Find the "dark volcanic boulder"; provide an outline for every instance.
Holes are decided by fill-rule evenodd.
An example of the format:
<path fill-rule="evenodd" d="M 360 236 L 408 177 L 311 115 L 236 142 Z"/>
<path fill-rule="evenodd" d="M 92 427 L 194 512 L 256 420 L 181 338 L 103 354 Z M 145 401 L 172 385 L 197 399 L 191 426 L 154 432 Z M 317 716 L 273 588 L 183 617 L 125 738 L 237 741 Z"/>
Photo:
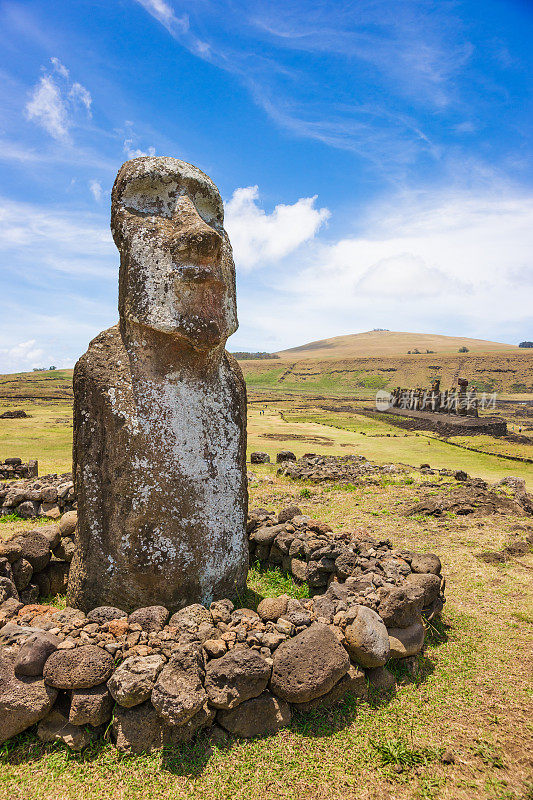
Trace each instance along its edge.
<path fill-rule="evenodd" d="M 358 666 L 351 664 L 347 673 L 335 684 L 331 690 L 324 695 L 308 702 L 294 704 L 294 709 L 305 713 L 314 709 L 326 709 L 334 706 L 340 703 L 348 696 L 352 696 L 362 699 L 366 699 L 368 695 L 368 690 L 365 672 Z"/>
<path fill-rule="evenodd" d="M 42 675 L 44 666 L 49 656 L 56 650 L 60 640 L 54 635 L 43 630 L 37 633 L 32 634 L 23 644 L 16 658 L 14 666 L 15 673 L 19 676 L 38 676 Z"/>
<path fill-rule="evenodd" d="M 417 621 L 407 628 L 388 628 L 390 651 L 390 657 L 399 659 L 411 656 L 417 654 L 422 648 L 424 642 L 425 630 L 421 621 Z"/>
<path fill-rule="evenodd" d="M 218 722 L 228 731 L 238 736 L 249 738 L 274 734 L 282 728 L 290 724 L 291 716 L 290 707 L 288 703 L 266 691 L 257 697 L 246 701 L 234 709 L 219 711 L 217 717 Z"/>
<path fill-rule="evenodd" d="M 155 709 L 149 701 L 131 708 L 116 707 L 114 713 L 112 727 L 117 749 L 121 752 L 136 754 L 161 749 L 166 742 L 166 729 Z"/>
<path fill-rule="evenodd" d="M 270 463 L 270 457 L 267 453 L 263 452 L 256 451 L 251 453 L 250 458 L 250 462 L 253 464 L 261 464 Z"/>
<path fill-rule="evenodd" d="M 368 668 L 382 666 L 389 659 L 389 638 L 384 622 L 378 614 L 368 607 L 360 605 L 354 609 L 358 612 L 354 620 L 346 626 L 345 635 L 348 650 L 352 659 L 362 666 Z"/>
<path fill-rule="evenodd" d="M 107 683 L 108 688 L 116 702 L 125 707 L 131 707 L 139 704 L 149 699 L 158 676 L 165 663 L 165 659 L 160 654 L 153 654 L 146 656 L 131 656 L 120 664 Z"/>
<path fill-rule="evenodd" d="M 14 672 L 14 656 L 0 651 L 0 744 L 44 718 L 50 710 L 57 696 L 57 690 L 45 684 L 43 680 L 38 678 L 18 678 Z"/>
<path fill-rule="evenodd" d="M 129 624 L 139 624 L 145 632 L 155 632 L 161 630 L 165 624 L 169 616 L 169 612 L 166 607 L 157 605 L 141 608 L 136 610 L 129 615 L 128 620 Z"/>
<path fill-rule="evenodd" d="M 319 623 L 313 623 L 308 629 L 279 645 L 274 654 L 272 675 L 270 685 L 272 692 L 283 699 L 296 703 L 308 702 L 329 692 L 333 687 L 348 671 L 350 664 L 348 654 L 329 627 Z"/>
<path fill-rule="evenodd" d="M 382 594 L 379 606 L 379 614 L 387 627 L 407 627 L 418 619 L 424 603 L 424 590 L 420 585 L 426 576 L 417 576 L 410 574 L 405 585 L 398 587 L 393 587 Z M 431 576 L 429 580 L 436 579 L 440 589 L 440 580 L 435 576 Z"/>
<path fill-rule="evenodd" d="M 72 691 L 69 718 L 69 722 L 75 725 L 91 725 L 93 728 L 106 723 L 111 719 L 113 706 L 113 700 L 107 689 L 105 683 L 91 688 Z"/>
<path fill-rule="evenodd" d="M 88 612 L 87 618 L 90 622 L 94 622 L 101 624 L 117 619 L 123 618 L 128 616 L 126 612 L 118 608 L 109 606 L 99 606 Z"/>
<path fill-rule="evenodd" d="M 30 531 L 21 538 L 21 554 L 24 559 L 30 563 L 34 571 L 41 571 L 46 567 L 50 560 L 51 555 L 50 546 L 50 542 L 46 535 L 35 531 Z"/>
<path fill-rule="evenodd" d="M 84 645 L 70 650 L 56 650 L 48 659 L 45 664 L 43 674 L 45 682 L 50 686 L 61 689 L 77 689 L 90 688 L 106 681 L 112 675 L 114 664 L 112 656 L 106 651 L 99 647 L 92 645 Z"/>
<path fill-rule="evenodd" d="M 200 648 L 192 644 L 184 646 L 172 655 L 169 661 L 159 674 L 152 693 L 151 701 L 157 712 L 167 725 L 180 725 L 185 723 L 200 711 L 207 699 L 206 693 L 202 683 L 203 671 L 203 661 Z"/>
<path fill-rule="evenodd" d="M 206 670 L 205 687 L 211 705 L 219 709 L 232 709 L 247 700 L 261 694 L 266 687 L 270 678 L 271 668 L 261 656 L 256 651 L 248 649 L 233 650 L 221 657 L 210 662 Z"/>

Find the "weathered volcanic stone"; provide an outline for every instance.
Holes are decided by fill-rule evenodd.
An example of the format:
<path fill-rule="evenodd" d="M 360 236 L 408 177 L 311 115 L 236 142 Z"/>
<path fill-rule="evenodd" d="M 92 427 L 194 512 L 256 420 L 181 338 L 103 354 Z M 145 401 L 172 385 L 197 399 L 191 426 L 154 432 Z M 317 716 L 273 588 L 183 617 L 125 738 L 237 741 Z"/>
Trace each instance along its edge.
<path fill-rule="evenodd" d="M 133 754 L 148 753 L 162 748 L 167 739 L 167 730 L 150 701 L 131 708 L 124 708 L 118 705 L 114 711 L 112 727 L 117 749 L 121 752 L 125 752 Z"/>
<path fill-rule="evenodd" d="M 38 676 L 42 675 L 44 666 L 48 658 L 57 648 L 60 641 L 58 637 L 45 631 L 41 631 L 32 635 L 25 641 L 17 655 L 14 666 L 15 673 L 19 676 Z"/>
<path fill-rule="evenodd" d="M 91 622 L 102 624 L 117 619 L 125 618 L 128 616 L 126 612 L 116 607 L 104 606 L 100 606 L 88 612 L 87 619 Z"/>
<path fill-rule="evenodd" d="M 231 733 L 244 738 L 252 738 L 258 736 L 272 735 L 290 724 L 291 718 L 291 712 L 289 704 L 283 700 L 273 695 L 267 690 L 258 696 L 244 702 L 236 708 L 229 710 L 219 711 L 217 717 L 218 722 Z"/>
<path fill-rule="evenodd" d="M 14 582 L 8 578 L 4 577 L 0 577 L 0 603 L 13 598 L 18 600 L 18 593 Z"/>
<path fill-rule="evenodd" d="M 348 651 L 352 659 L 362 666 L 368 668 L 382 666 L 388 659 L 390 650 L 388 633 L 384 623 L 380 616 L 370 608 L 361 605 L 356 607 L 357 615 L 353 621 L 345 628 L 345 635 Z"/>
<path fill-rule="evenodd" d="M 411 553 L 411 568 L 414 573 L 432 573 L 436 575 L 439 575 L 441 571 L 441 562 L 438 556 L 434 554 Z"/>
<path fill-rule="evenodd" d="M 430 605 L 438 598 L 440 593 L 441 581 L 440 577 L 434 574 L 412 574 L 407 576 L 406 582 L 408 587 L 412 590 L 419 590 L 422 595 L 421 605 L 425 607 Z"/>
<path fill-rule="evenodd" d="M 165 659 L 160 655 L 155 654 L 146 656 L 133 656 L 124 660 L 114 672 L 107 685 L 110 692 L 116 702 L 125 707 L 132 707 L 149 699 L 158 676 L 165 663 Z"/>
<path fill-rule="evenodd" d="M 301 509 L 295 505 L 291 505 L 281 510 L 278 514 L 278 523 L 282 524 L 290 521 L 296 516 L 302 515 Z"/>
<path fill-rule="evenodd" d="M 142 608 L 136 610 L 130 614 L 128 620 L 129 624 L 139 624 L 145 632 L 155 632 L 161 630 L 167 621 L 169 614 L 168 609 L 162 606 L 151 606 Z"/>
<path fill-rule="evenodd" d="M 261 464 L 270 463 L 270 457 L 268 453 L 263 452 L 259 451 L 255 451 L 250 454 L 250 462 L 253 464 Z"/>
<path fill-rule="evenodd" d="M 76 525 L 77 519 L 77 511 L 71 511 L 64 514 L 61 518 L 59 524 L 59 529 L 62 537 L 73 536 L 75 532 Z"/>
<path fill-rule="evenodd" d="M 372 687 L 378 691 L 391 691 L 395 689 L 396 685 L 396 680 L 394 675 L 384 666 L 368 669 L 366 674 Z"/>
<path fill-rule="evenodd" d="M 33 575 L 33 568 L 30 562 L 23 558 L 20 558 L 12 564 L 13 579 L 16 587 L 20 591 L 24 590 L 29 584 Z"/>
<path fill-rule="evenodd" d="M 60 741 L 67 745 L 72 751 L 81 751 L 91 742 L 91 735 L 82 727 L 70 723 L 68 718 L 63 712 L 58 709 L 54 708 L 46 718 L 39 723 L 37 730 L 37 735 L 40 740 L 46 743 L 51 742 Z"/>
<path fill-rule="evenodd" d="M 405 658 L 417 654 L 422 648 L 424 642 L 425 630 L 422 623 L 419 621 L 406 628 L 388 628 L 390 651 L 390 658 Z"/>
<path fill-rule="evenodd" d="M 181 647 L 172 657 L 160 673 L 152 693 L 151 701 L 157 712 L 167 725 L 180 725 L 185 723 L 198 713 L 208 699 L 202 683 L 202 678 L 204 673 L 201 652 L 195 645 Z"/>
<path fill-rule="evenodd" d="M 90 725 L 94 727 L 107 723 L 111 718 L 114 703 L 112 698 L 107 689 L 106 684 L 102 684 L 89 689 L 79 690 L 72 691 L 69 718 L 69 722 L 75 725 Z"/>
<path fill-rule="evenodd" d="M 190 719 L 185 723 L 179 726 L 169 727 L 167 735 L 169 744 L 181 743 L 190 741 L 197 732 L 211 724 L 215 720 L 216 711 L 209 706 L 208 702 L 205 702 L 199 711 Z"/>
<path fill-rule="evenodd" d="M 70 563 L 59 561 L 51 561 L 47 569 L 47 573 L 50 583 L 50 593 L 53 595 L 66 593 L 70 566 Z"/>
<path fill-rule="evenodd" d="M 264 598 L 258 605 L 257 611 L 262 620 L 267 621 L 276 621 L 286 612 L 289 599 L 287 595 L 281 595 L 277 597 Z"/>
<path fill-rule="evenodd" d="M 368 690 L 366 678 L 364 671 L 355 665 L 351 664 L 346 674 L 335 684 L 331 690 L 324 695 L 308 702 L 294 704 L 294 709 L 302 712 L 306 712 L 315 709 L 326 709 L 334 706 L 342 702 L 348 695 L 356 697 L 360 699 L 366 699 L 368 695 Z"/>
<path fill-rule="evenodd" d="M 107 680 L 113 672 L 114 663 L 110 653 L 94 645 L 84 645 L 70 650 L 56 650 L 48 659 L 45 664 L 43 674 L 45 682 L 49 685 L 61 689 L 75 689 L 90 688 Z"/>
<path fill-rule="evenodd" d="M 246 390 L 240 366 L 224 349 L 225 341 L 236 329 L 235 269 L 229 240 L 223 228 L 223 204 L 215 184 L 197 168 L 173 158 L 143 157 L 126 162 L 119 171 L 112 193 L 112 232 L 121 256 L 119 284 L 120 324 L 96 336 L 74 370 L 74 479 L 77 495 L 77 546 L 69 581 L 68 602 L 85 610 L 104 604 L 122 606 L 129 611 L 157 603 L 173 611 L 193 602 L 206 603 L 244 591 L 248 564 L 246 525 L 247 489 L 246 466 Z"/>
<path fill-rule="evenodd" d="M 414 622 L 419 619 L 421 609 L 424 604 L 424 590 L 419 585 L 419 579 L 424 580 L 426 576 L 416 576 L 416 584 L 409 584 L 398 587 L 394 587 L 387 592 L 382 598 L 379 605 L 379 615 L 388 627 L 408 627 Z M 435 576 L 431 576 L 430 580 L 436 579 L 440 589 L 440 580 Z"/>
<path fill-rule="evenodd" d="M 272 692 L 289 702 L 299 703 L 308 702 L 329 692 L 333 687 L 348 671 L 350 664 L 349 656 L 328 625 L 313 623 L 307 630 L 279 645 L 274 654 L 272 675 L 270 685 Z"/>
<path fill-rule="evenodd" d="M 205 687 L 211 705 L 219 709 L 231 709 L 245 701 L 262 693 L 268 683 L 271 673 L 271 668 L 266 662 L 256 651 L 248 649 L 243 649 L 232 651 L 221 657 L 209 663 L 206 670 Z"/>
<path fill-rule="evenodd" d="M 51 555 L 49 539 L 44 534 L 34 531 L 30 531 L 21 538 L 21 554 L 24 559 L 30 563 L 34 571 L 40 571 L 44 569 L 50 560 Z"/>
<path fill-rule="evenodd" d="M 276 463 L 282 463 L 286 461 L 296 461 L 296 455 L 291 451 L 285 450 L 277 453 L 276 459 Z"/>
<path fill-rule="evenodd" d="M 14 672 L 14 656 L 0 650 L 0 744 L 44 718 L 51 708 L 57 696 L 57 690 L 45 684 L 42 679 L 32 678 L 17 678 Z"/>

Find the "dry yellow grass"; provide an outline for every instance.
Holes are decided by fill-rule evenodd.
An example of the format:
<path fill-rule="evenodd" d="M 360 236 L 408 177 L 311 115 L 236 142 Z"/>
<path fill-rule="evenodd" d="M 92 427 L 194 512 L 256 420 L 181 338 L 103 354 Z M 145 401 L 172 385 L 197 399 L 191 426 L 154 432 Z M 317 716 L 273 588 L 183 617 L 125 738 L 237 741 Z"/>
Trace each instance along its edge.
<path fill-rule="evenodd" d="M 282 358 L 288 360 L 310 358 L 314 360 L 403 355 L 409 350 L 418 349 L 423 353 L 427 350 L 431 350 L 438 354 L 449 353 L 457 353 L 460 347 L 467 347 L 470 352 L 485 353 L 518 350 L 518 346 L 514 345 L 464 337 L 457 337 L 433 334 L 386 331 L 370 331 L 361 333 L 339 336 L 315 341 L 276 353 Z"/>
<path fill-rule="evenodd" d="M 221 748 L 202 735 L 194 744 L 174 748 L 161 755 L 128 758 L 117 755 L 109 744 L 95 746 L 84 754 L 69 754 L 62 745 L 40 745 L 33 733 L 20 736 L 3 754 L 0 775 L 1 800 L 195 800 L 208 797 L 219 800 L 316 800 L 323 797 L 342 800 L 530 800 L 533 791 L 531 703 L 531 580 L 533 557 L 530 553 L 497 566 L 478 559 L 481 550 L 499 550 L 510 540 L 525 539 L 529 521 L 509 516 L 427 519 L 405 518 L 400 511 L 420 493 L 420 485 L 397 482 L 348 490 L 324 485 L 307 487 L 277 476 L 273 467 L 258 467 L 257 473 L 263 480 L 251 486 L 251 505 L 276 509 L 296 501 L 305 514 L 332 522 L 334 528 L 391 537 L 397 546 L 440 553 L 448 580 L 444 625 L 431 639 L 416 679 L 398 669 L 399 687 L 395 696 L 376 697 L 370 702 L 347 702 L 339 709 L 295 718 L 289 728 L 272 737 L 250 741 L 233 741 Z M 265 583 L 251 576 L 257 593 L 269 593 Z M 451 749 L 454 763 L 442 763 L 442 752 Z M 279 591 L 287 591 L 287 584 L 280 582 Z"/>

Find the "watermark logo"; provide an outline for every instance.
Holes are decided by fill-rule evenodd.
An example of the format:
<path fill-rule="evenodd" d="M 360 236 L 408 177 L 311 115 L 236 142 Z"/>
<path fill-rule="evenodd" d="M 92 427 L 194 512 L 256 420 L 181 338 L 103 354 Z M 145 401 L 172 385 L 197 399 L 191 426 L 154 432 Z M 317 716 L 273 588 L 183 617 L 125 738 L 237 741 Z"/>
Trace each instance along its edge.
<path fill-rule="evenodd" d="M 379 390 L 376 394 L 376 406 L 377 410 L 381 411 L 385 411 L 392 407 L 392 397 L 391 393 L 384 390 Z"/>

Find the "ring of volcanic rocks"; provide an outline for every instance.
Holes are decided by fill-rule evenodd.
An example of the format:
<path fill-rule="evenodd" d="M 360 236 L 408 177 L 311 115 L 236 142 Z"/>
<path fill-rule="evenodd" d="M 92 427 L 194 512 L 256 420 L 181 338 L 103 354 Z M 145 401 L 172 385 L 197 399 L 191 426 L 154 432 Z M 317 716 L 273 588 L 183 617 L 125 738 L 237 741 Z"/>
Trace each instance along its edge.
<path fill-rule="evenodd" d="M 74 547 L 76 511 L 69 512 L 56 524 L 33 529 L 0 545 L 0 743 L 37 723 L 37 735 L 43 742 L 60 741 L 79 751 L 110 726 L 117 749 L 127 752 L 149 751 L 191 739 L 198 731 L 213 726 L 213 735 L 254 736 L 272 734 L 290 723 L 292 712 L 332 706 L 348 695 L 365 699 L 370 689 L 391 690 L 396 682 L 386 666 L 390 659 L 403 659 L 408 667 L 423 648 L 427 624 L 443 610 L 445 584 L 438 556 L 394 549 L 389 540 L 374 540 L 347 533 L 335 534 L 327 524 L 302 515 L 298 507 L 288 507 L 275 516 L 260 508 L 248 514 L 250 561 L 281 568 L 309 586 L 312 598 L 300 600 L 282 596 L 263 599 L 256 610 L 235 607 L 229 599 L 215 602 L 208 608 L 195 603 L 171 615 L 162 605 L 141 608 L 129 614 L 119 608 L 98 607 L 85 614 L 81 610 L 35 603 L 41 597 L 64 592 Z"/>

